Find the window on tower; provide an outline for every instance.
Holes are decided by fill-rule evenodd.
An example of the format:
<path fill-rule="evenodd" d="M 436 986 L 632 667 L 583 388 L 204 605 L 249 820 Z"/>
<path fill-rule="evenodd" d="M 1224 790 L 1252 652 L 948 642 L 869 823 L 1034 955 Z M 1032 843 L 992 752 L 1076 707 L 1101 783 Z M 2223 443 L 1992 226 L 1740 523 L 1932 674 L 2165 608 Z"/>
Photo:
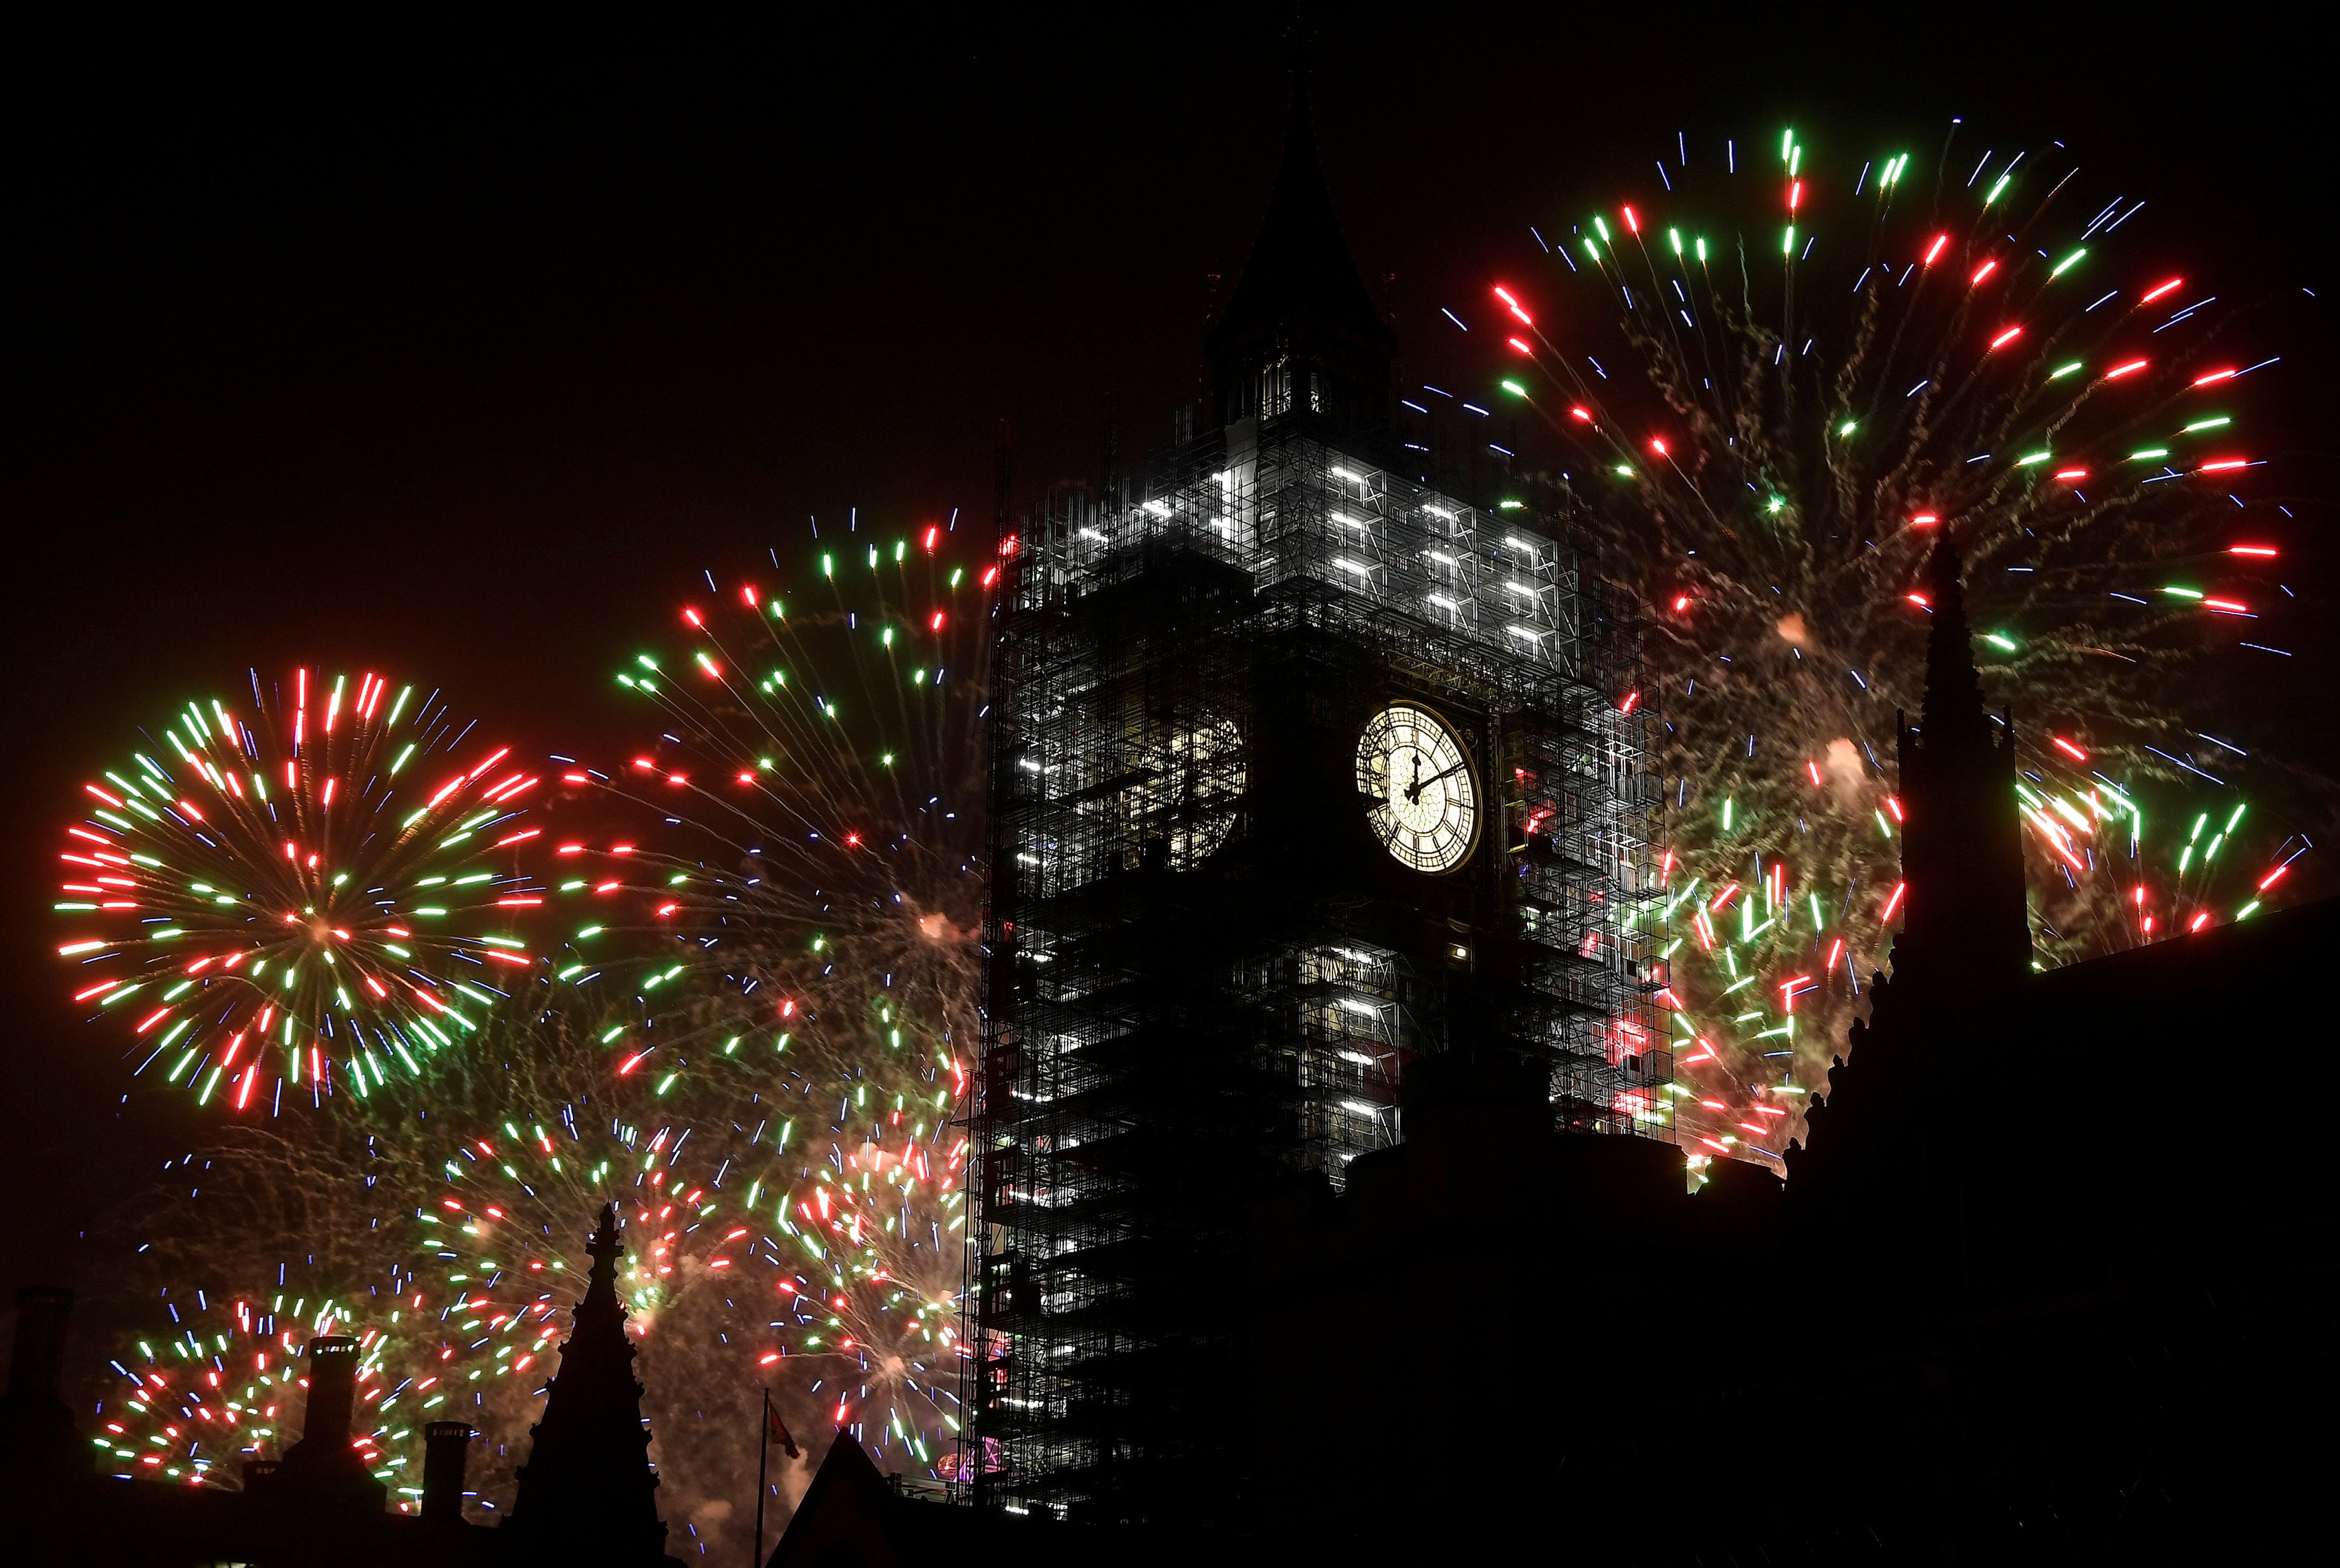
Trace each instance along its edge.
<path fill-rule="evenodd" d="M 1262 370 L 1258 414 L 1263 418 L 1274 418 L 1287 412 L 1291 407 L 1292 370 L 1287 359 L 1278 359 Z"/>

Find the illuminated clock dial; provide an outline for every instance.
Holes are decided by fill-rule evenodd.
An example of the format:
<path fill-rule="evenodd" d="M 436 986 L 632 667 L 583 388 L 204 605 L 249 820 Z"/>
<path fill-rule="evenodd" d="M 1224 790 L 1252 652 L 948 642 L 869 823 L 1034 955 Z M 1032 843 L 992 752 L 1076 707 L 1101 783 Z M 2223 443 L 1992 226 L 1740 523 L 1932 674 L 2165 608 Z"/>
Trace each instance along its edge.
<path fill-rule="evenodd" d="M 1366 725 L 1359 740 L 1356 761 L 1357 787 L 1367 806 L 1369 823 L 1377 838 L 1393 857 L 1413 869 L 1432 874 L 1451 871 L 1467 858 L 1476 841 L 1479 814 L 1477 787 L 1463 745 L 1443 721 L 1425 708 L 1400 702 L 1380 710 Z"/>

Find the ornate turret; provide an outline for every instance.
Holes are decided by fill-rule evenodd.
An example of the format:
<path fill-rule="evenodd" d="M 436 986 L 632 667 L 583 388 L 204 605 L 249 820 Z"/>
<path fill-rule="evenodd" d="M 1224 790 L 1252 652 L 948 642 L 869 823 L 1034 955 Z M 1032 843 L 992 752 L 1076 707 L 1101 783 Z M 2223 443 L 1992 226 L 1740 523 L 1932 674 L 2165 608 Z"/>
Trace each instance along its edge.
<path fill-rule="evenodd" d="M 2012 723 L 1994 727 L 1985 710 L 1964 606 L 1958 557 L 1948 537 L 1938 542 L 1929 567 L 1927 587 L 1931 612 L 1921 728 L 1912 730 L 1897 717 L 1900 797 L 1907 820 L 1901 848 L 1908 903 L 1894 952 L 1896 980 L 1964 983 L 2007 981 L 2030 972 L 2032 948 L 2028 919 Z"/>
<path fill-rule="evenodd" d="M 650 1437 L 640 1411 L 641 1386 L 631 1371 L 636 1351 L 625 1334 L 626 1313 L 616 1294 L 617 1262 L 621 1256 L 615 1204 L 606 1206 L 587 1248 L 594 1261 L 591 1275 L 560 1354 L 560 1369 L 549 1386 L 543 1416 L 531 1430 L 532 1446 L 528 1463 L 521 1471 L 510 1528 L 523 1555 L 533 1560 L 649 1564 L 662 1561 L 666 1527 L 657 1516 L 657 1482 L 646 1453 Z"/>
<path fill-rule="evenodd" d="M 1221 423 L 1298 410 L 1316 413 L 1359 435 L 1382 431 L 1389 422 L 1391 366 L 1398 346 L 1394 335 L 1373 302 L 1335 217 L 1310 123 L 1304 72 L 1295 71 L 1282 163 L 1265 221 L 1233 296 L 1205 340 L 1216 413 Z"/>

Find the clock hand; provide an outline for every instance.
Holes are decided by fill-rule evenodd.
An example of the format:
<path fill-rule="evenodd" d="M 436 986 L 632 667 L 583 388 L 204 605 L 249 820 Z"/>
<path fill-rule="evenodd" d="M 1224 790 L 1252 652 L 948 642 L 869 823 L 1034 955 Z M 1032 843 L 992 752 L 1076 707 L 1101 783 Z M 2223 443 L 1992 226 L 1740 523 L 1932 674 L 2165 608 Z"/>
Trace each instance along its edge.
<path fill-rule="evenodd" d="M 1420 795 L 1428 784 L 1435 783 L 1462 770 L 1466 764 L 1466 760 L 1460 761 L 1427 780 L 1419 778 L 1419 765 L 1417 761 L 1417 781 L 1409 788 L 1409 802 L 1418 802 Z"/>

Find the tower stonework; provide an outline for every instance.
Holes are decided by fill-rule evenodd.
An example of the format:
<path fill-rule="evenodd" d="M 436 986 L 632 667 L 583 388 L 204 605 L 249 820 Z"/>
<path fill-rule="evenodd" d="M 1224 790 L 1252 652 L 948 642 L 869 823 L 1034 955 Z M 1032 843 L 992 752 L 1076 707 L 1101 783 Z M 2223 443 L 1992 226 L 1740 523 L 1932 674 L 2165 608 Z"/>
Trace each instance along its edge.
<path fill-rule="evenodd" d="M 1654 800 L 1630 639 L 1573 543 L 1567 491 L 1493 472 L 1483 487 L 1435 484 L 1391 431 L 1393 334 L 1374 307 L 1336 222 L 1299 90 L 1257 248 L 1207 339 L 1215 423 L 1178 441 L 1104 500 L 1054 498 L 1007 537 L 993 695 L 984 1048 L 974 1133 L 969 1476 L 979 1504 L 1096 1523 L 1202 1523 L 1244 1507 L 1244 1440 L 1225 1390 L 1246 1373 L 1234 1283 L 1254 1201 L 1280 1183 L 1344 1187 L 1351 1160 L 1401 1141 L 1400 1076 L 1413 1059 L 1459 1050 L 1521 1062 L 1532 1115 L 1581 1132 L 1644 1129 L 1671 1060 L 1650 1028 L 1644 940 L 1627 917 L 1644 897 L 1645 820 Z"/>
<path fill-rule="evenodd" d="M 657 1515 L 658 1482 L 647 1455 L 650 1435 L 641 1413 L 642 1386 L 631 1370 L 637 1352 L 625 1333 L 626 1313 L 616 1294 L 617 1263 L 622 1254 L 615 1204 L 605 1207 L 587 1248 L 594 1262 L 585 1294 L 573 1313 L 571 1333 L 561 1347 L 560 1369 L 548 1388 L 543 1415 L 532 1428 L 530 1457 L 520 1471 L 512 1514 L 507 1527 L 521 1557 L 529 1562 L 656 1564 L 664 1562 L 666 1527 Z"/>

